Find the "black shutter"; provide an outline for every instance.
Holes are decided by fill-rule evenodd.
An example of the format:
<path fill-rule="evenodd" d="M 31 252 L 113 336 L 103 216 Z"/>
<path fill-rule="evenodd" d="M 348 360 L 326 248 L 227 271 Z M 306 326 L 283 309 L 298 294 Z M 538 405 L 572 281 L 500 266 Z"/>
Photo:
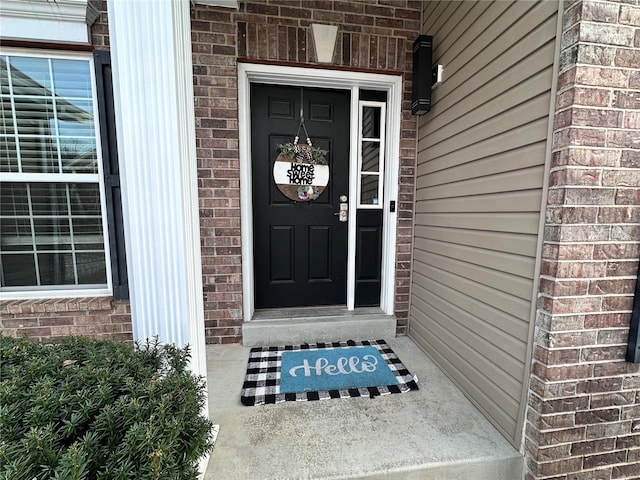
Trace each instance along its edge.
<path fill-rule="evenodd" d="M 627 362 L 640 363 L 640 265 L 636 282 L 635 295 L 633 304 L 629 336 L 626 358 Z"/>
<path fill-rule="evenodd" d="M 110 54 L 108 51 L 94 51 L 94 58 L 95 68 L 102 154 L 106 199 L 107 217 L 111 262 L 113 290 L 114 298 L 119 299 L 129 298 L 129 292 L 127 276 L 125 243 L 124 234 L 120 182 L 117 152 L 116 134 Z"/>

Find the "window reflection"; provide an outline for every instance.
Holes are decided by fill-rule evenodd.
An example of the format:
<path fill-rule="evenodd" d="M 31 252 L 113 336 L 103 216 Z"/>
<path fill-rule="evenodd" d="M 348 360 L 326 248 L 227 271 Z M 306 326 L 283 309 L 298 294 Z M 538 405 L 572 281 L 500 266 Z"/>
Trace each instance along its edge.
<path fill-rule="evenodd" d="M 370 175 L 362 174 L 361 179 L 361 204 L 366 205 L 376 205 L 379 203 L 378 194 L 378 189 L 379 175 Z"/>
<path fill-rule="evenodd" d="M 380 139 L 380 120 L 381 122 L 380 107 L 375 107 L 365 106 L 362 110 L 362 134 L 363 138 L 374 139 Z"/>

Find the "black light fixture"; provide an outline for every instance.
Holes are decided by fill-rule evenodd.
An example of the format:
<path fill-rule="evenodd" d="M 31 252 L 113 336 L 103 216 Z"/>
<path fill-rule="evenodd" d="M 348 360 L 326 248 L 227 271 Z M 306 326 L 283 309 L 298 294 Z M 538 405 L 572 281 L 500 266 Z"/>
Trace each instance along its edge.
<path fill-rule="evenodd" d="M 431 108 L 432 68 L 432 51 L 433 37 L 426 35 L 419 35 L 413 45 L 413 67 L 412 90 L 412 114 L 417 115 L 423 115 L 429 112 Z"/>

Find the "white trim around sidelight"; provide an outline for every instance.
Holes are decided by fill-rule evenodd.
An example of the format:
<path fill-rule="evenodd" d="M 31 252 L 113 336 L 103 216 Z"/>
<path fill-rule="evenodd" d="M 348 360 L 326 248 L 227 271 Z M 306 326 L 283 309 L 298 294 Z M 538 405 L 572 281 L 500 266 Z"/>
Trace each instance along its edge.
<path fill-rule="evenodd" d="M 377 101 L 361 101 L 359 103 L 360 121 L 358 135 L 358 159 L 357 163 L 358 167 L 357 188 L 357 208 L 362 209 L 378 210 L 384 209 L 385 201 L 385 195 L 384 182 L 386 151 L 385 152 L 386 138 L 386 103 Z M 367 138 L 362 136 L 362 121 L 364 107 L 374 107 L 380 109 L 380 133 L 378 138 Z M 366 141 L 379 143 L 378 162 L 378 172 L 373 172 L 363 171 L 362 145 Z M 361 203 L 362 198 L 362 175 L 370 175 L 378 177 L 378 203 L 372 204 L 365 204 Z"/>
<path fill-rule="evenodd" d="M 383 213 L 383 235 L 382 278 L 380 307 L 386 314 L 394 314 L 394 300 L 397 218 L 397 212 L 390 212 L 389 201 L 397 201 L 398 187 L 399 150 L 402 94 L 402 76 L 348 71 L 246 63 L 238 63 L 238 111 L 239 125 L 248 126 L 239 130 L 242 252 L 243 298 L 243 321 L 251 321 L 255 306 L 253 244 L 253 221 L 251 183 L 250 100 L 250 83 L 259 83 L 350 90 L 352 95 L 351 104 L 351 146 L 357 145 L 358 135 L 358 97 L 359 89 L 373 89 L 387 92 L 387 104 L 386 119 L 388 140 L 385 147 L 386 171 L 384 180 L 385 202 Z M 356 200 L 358 163 L 356 149 L 350 148 L 350 178 L 347 277 L 347 308 L 353 310 L 355 298 L 355 280 Z"/>

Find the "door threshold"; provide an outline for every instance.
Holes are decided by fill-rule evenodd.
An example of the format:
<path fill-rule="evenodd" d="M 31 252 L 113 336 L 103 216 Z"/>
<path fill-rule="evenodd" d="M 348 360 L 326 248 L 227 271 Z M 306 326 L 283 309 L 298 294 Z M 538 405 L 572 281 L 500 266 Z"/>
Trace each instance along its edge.
<path fill-rule="evenodd" d="M 294 319 L 305 320 L 313 320 L 319 317 L 331 317 L 335 316 L 346 317 L 353 317 L 363 315 L 379 315 L 384 314 L 383 310 L 379 307 L 360 307 L 350 311 L 345 305 L 333 305 L 331 306 L 296 307 L 260 309 L 255 311 L 251 321 L 278 320 L 290 320 Z"/>
<path fill-rule="evenodd" d="M 243 344 L 250 347 L 267 346 L 296 345 L 305 343 L 328 342 L 353 340 L 357 341 L 387 339 L 395 337 L 396 325 L 396 317 L 392 315 L 387 315 L 378 307 L 370 307 L 360 308 L 350 311 L 343 306 L 331 307 L 291 308 L 259 310 L 254 315 L 253 320 L 243 324 Z"/>

